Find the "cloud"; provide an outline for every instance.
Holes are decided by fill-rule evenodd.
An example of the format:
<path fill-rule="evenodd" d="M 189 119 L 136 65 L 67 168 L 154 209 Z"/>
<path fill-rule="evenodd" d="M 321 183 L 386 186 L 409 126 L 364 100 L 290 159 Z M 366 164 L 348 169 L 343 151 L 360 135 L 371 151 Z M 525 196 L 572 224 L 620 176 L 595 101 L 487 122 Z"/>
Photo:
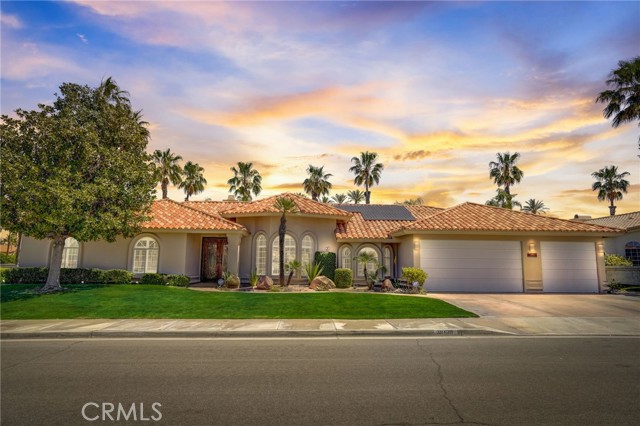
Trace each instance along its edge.
<path fill-rule="evenodd" d="M 431 155 L 431 151 L 419 150 L 417 151 L 409 151 L 402 154 L 397 154 L 393 156 L 394 160 L 398 161 L 419 160 L 427 157 Z"/>
<path fill-rule="evenodd" d="M 14 29 L 18 29 L 23 28 L 23 24 L 17 16 L 0 12 L 0 25 L 8 27 Z"/>
<path fill-rule="evenodd" d="M 87 44 L 89 43 L 85 35 L 78 33 L 76 33 L 76 36 L 80 39 L 82 43 Z"/>
<path fill-rule="evenodd" d="M 18 42 L 7 40 L 3 40 L 3 51 L 11 52 L 11 60 L 4 60 L 2 64 L 2 77 L 4 78 L 22 81 L 28 81 L 32 79 L 51 75 L 58 72 L 62 72 L 75 74 L 81 72 L 81 69 L 74 63 L 66 59 L 66 55 L 56 55 L 57 49 L 43 44 L 39 44 L 31 42 Z"/>

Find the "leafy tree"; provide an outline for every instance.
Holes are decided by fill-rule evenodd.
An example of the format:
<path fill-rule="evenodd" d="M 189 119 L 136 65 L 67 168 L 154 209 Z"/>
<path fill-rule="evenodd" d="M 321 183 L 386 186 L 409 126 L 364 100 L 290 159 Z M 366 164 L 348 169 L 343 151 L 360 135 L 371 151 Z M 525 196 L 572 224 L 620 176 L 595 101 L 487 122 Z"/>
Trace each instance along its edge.
<path fill-rule="evenodd" d="M 52 240 L 52 252 L 47 281 L 40 291 L 47 292 L 60 290 L 60 272 L 65 239 L 70 236 L 79 241 L 106 240 L 112 242 L 119 236 L 130 237 L 139 232 L 142 224 L 146 221 L 154 198 L 156 179 L 151 157 L 146 153 L 149 133 L 140 119 L 141 113 L 132 110 L 127 92 L 120 90 L 115 81 L 109 78 L 95 88 L 64 82 L 52 105 L 38 104 L 38 110 L 16 110 L 17 119 L 3 115 L 0 122 L 1 197 L 0 205 L 4 227 L 34 238 Z"/>
<path fill-rule="evenodd" d="M 181 189 L 186 193 L 185 201 L 188 201 L 190 196 L 203 192 L 207 181 L 204 177 L 204 168 L 190 161 L 185 164 L 183 171 L 183 179 L 177 187 Z"/>
<path fill-rule="evenodd" d="M 618 173 L 618 168 L 614 165 L 604 168 L 592 173 L 592 177 L 597 180 L 592 185 L 592 191 L 599 191 L 597 196 L 599 201 L 610 200 L 610 215 L 615 215 L 616 206 L 614 205 L 614 201 L 623 199 L 623 193 L 627 193 L 627 189 L 630 185 L 628 181 L 624 178 L 631 173 L 626 172 Z"/>
<path fill-rule="evenodd" d="M 378 153 L 368 152 L 361 152 L 359 157 L 354 157 L 350 160 L 355 164 L 348 170 L 355 174 L 354 183 L 359 186 L 364 185 L 365 187 L 365 200 L 366 204 L 370 204 L 370 193 L 369 188 L 375 184 L 379 184 L 381 174 L 384 167 L 382 163 L 376 163 L 378 157 Z"/>
<path fill-rule="evenodd" d="M 161 182 L 162 196 L 163 199 L 168 199 L 168 184 L 178 185 L 181 183 L 183 171 L 178 162 L 182 160 L 181 156 L 171 153 L 170 148 L 165 151 L 157 150 L 152 155 L 154 163 L 156 164 L 157 179 Z"/>
<path fill-rule="evenodd" d="M 332 201 L 337 204 L 343 204 L 347 202 L 347 195 L 343 194 L 339 193 L 341 194 L 336 194 L 332 197 Z"/>
<path fill-rule="evenodd" d="M 362 191 L 358 190 L 350 190 L 352 191 L 348 191 L 347 195 L 350 201 L 355 204 L 359 204 L 365 200 L 365 195 Z"/>
<path fill-rule="evenodd" d="M 520 182 L 523 177 L 523 172 L 516 165 L 520 157 L 519 153 L 510 154 L 509 152 L 495 154 L 498 160 L 489 162 L 490 176 L 499 187 L 504 187 L 505 194 L 510 194 L 510 187 Z"/>
<path fill-rule="evenodd" d="M 508 209 L 512 210 L 515 206 L 522 207 L 520 202 L 513 200 L 518 194 L 510 194 L 505 191 L 499 187 L 496 191 L 496 196 L 485 203 L 486 205 Z"/>
<path fill-rule="evenodd" d="M 230 187 L 229 192 L 233 192 L 237 199 L 243 201 L 252 201 L 252 194 L 258 196 L 262 189 L 261 185 L 262 181 L 262 178 L 259 172 L 253 168 L 253 164 L 250 162 L 238 162 L 236 166 L 231 167 L 231 170 L 235 175 L 227 182 Z"/>
<path fill-rule="evenodd" d="M 312 197 L 312 200 L 317 201 L 320 196 L 327 196 L 332 186 L 328 179 L 333 175 L 329 173 L 324 173 L 324 166 L 318 167 L 311 165 L 307 168 L 308 178 L 304 179 L 303 185 L 304 191 Z"/>
<path fill-rule="evenodd" d="M 614 88 L 601 92 L 596 99 L 596 103 L 608 103 L 603 110 L 603 116 L 608 119 L 613 116 L 612 127 L 616 128 L 621 124 L 636 120 L 640 120 L 640 55 L 629 61 L 618 61 L 618 68 L 610 72 L 606 85 Z M 640 147 L 640 136 L 639 138 L 639 149 Z"/>
<path fill-rule="evenodd" d="M 294 200 L 288 197 L 278 197 L 273 205 L 282 215 L 280 220 L 279 233 L 279 284 L 284 285 L 285 262 L 284 261 L 284 245 L 286 233 L 286 215 L 298 213 L 299 210 Z"/>
<path fill-rule="evenodd" d="M 521 210 L 524 212 L 535 214 L 542 214 L 546 213 L 549 209 L 545 205 L 543 201 L 534 199 L 528 199 L 525 203 Z"/>

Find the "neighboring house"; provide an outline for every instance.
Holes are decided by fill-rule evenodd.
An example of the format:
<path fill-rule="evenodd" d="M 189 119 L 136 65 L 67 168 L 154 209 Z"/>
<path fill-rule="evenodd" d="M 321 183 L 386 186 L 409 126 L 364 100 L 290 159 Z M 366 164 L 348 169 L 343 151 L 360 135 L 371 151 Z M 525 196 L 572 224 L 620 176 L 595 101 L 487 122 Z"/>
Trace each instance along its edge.
<path fill-rule="evenodd" d="M 599 292 L 605 288 L 604 257 L 604 238 L 619 236 L 623 230 L 508 210 L 472 203 L 464 203 L 448 209 L 423 206 L 377 205 L 334 205 L 320 203 L 296 194 L 283 194 L 251 202 L 223 201 L 192 201 L 179 203 L 171 200 L 157 200 L 152 207 L 152 218 L 136 238 L 120 239 L 111 244 L 103 241 L 80 243 L 69 237 L 64 251 L 63 266 L 109 269 L 120 268 L 139 274 L 147 272 L 176 273 L 188 275 L 194 281 L 216 280 L 225 270 L 237 274 L 246 281 L 254 271 L 261 275 L 279 276 L 278 231 L 281 213 L 273 206 L 277 197 L 288 196 L 296 202 L 300 213 L 287 215 L 287 235 L 285 239 L 285 262 L 296 258 L 303 263 L 311 262 L 317 250 L 337 253 L 338 267 L 352 269 L 355 281 L 364 281 L 364 266 L 354 259 L 363 251 L 372 252 L 391 277 L 399 277 L 403 266 L 422 267 L 429 275 L 426 286 L 429 291 L 500 292 Z M 23 238 L 21 266 L 46 266 L 50 259 L 51 241 Z M 367 265 L 367 271 L 375 270 L 374 265 Z"/>
<path fill-rule="evenodd" d="M 640 211 L 586 220 L 583 222 L 593 224 L 621 229 L 625 231 L 623 234 L 605 240 L 605 252 L 609 254 L 616 254 L 622 256 L 631 260 L 635 266 L 640 266 Z"/>

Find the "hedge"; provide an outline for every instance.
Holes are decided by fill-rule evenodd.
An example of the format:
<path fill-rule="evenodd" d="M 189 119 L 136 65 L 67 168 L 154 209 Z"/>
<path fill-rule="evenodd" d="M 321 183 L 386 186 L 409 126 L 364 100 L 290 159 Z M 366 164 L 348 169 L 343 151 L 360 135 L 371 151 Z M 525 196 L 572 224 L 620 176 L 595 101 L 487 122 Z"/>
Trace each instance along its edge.
<path fill-rule="evenodd" d="M 336 268 L 335 271 L 335 278 L 334 282 L 335 282 L 337 288 L 348 288 L 352 286 L 353 278 L 351 269 L 343 268 Z"/>
<path fill-rule="evenodd" d="M 141 277 L 138 284 L 155 285 L 165 285 L 165 279 L 162 274 L 156 273 L 146 273 L 141 276 Z"/>
<path fill-rule="evenodd" d="M 336 262 L 337 258 L 336 253 L 330 252 L 315 252 L 314 262 L 318 264 L 322 267 L 322 274 L 330 279 L 335 282 L 335 278 Z"/>
<path fill-rule="evenodd" d="M 174 274 L 146 273 L 141 276 L 138 284 L 151 285 L 158 285 L 179 286 L 184 287 L 188 286 L 190 282 L 190 278 L 186 275 Z"/>
<path fill-rule="evenodd" d="M 123 270 L 108 270 L 77 268 L 72 269 L 62 268 L 60 272 L 60 284 L 78 284 L 82 283 L 101 284 L 131 284 L 133 275 L 131 272 Z M 48 268 L 42 267 L 30 267 L 26 268 L 14 268 L 3 271 L 0 279 L 3 283 L 18 284 L 44 284 L 48 276 Z"/>

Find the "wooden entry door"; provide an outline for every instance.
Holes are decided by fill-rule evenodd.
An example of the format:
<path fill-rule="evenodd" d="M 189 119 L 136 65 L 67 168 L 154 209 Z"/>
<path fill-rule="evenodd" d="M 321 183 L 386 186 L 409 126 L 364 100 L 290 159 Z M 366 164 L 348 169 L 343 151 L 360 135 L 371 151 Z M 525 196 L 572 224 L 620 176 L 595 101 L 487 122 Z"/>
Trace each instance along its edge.
<path fill-rule="evenodd" d="M 223 273 L 227 270 L 227 257 L 228 245 L 227 238 L 204 237 L 203 239 L 202 250 L 202 260 L 201 281 L 212 281 L 221 278 Z"/>

